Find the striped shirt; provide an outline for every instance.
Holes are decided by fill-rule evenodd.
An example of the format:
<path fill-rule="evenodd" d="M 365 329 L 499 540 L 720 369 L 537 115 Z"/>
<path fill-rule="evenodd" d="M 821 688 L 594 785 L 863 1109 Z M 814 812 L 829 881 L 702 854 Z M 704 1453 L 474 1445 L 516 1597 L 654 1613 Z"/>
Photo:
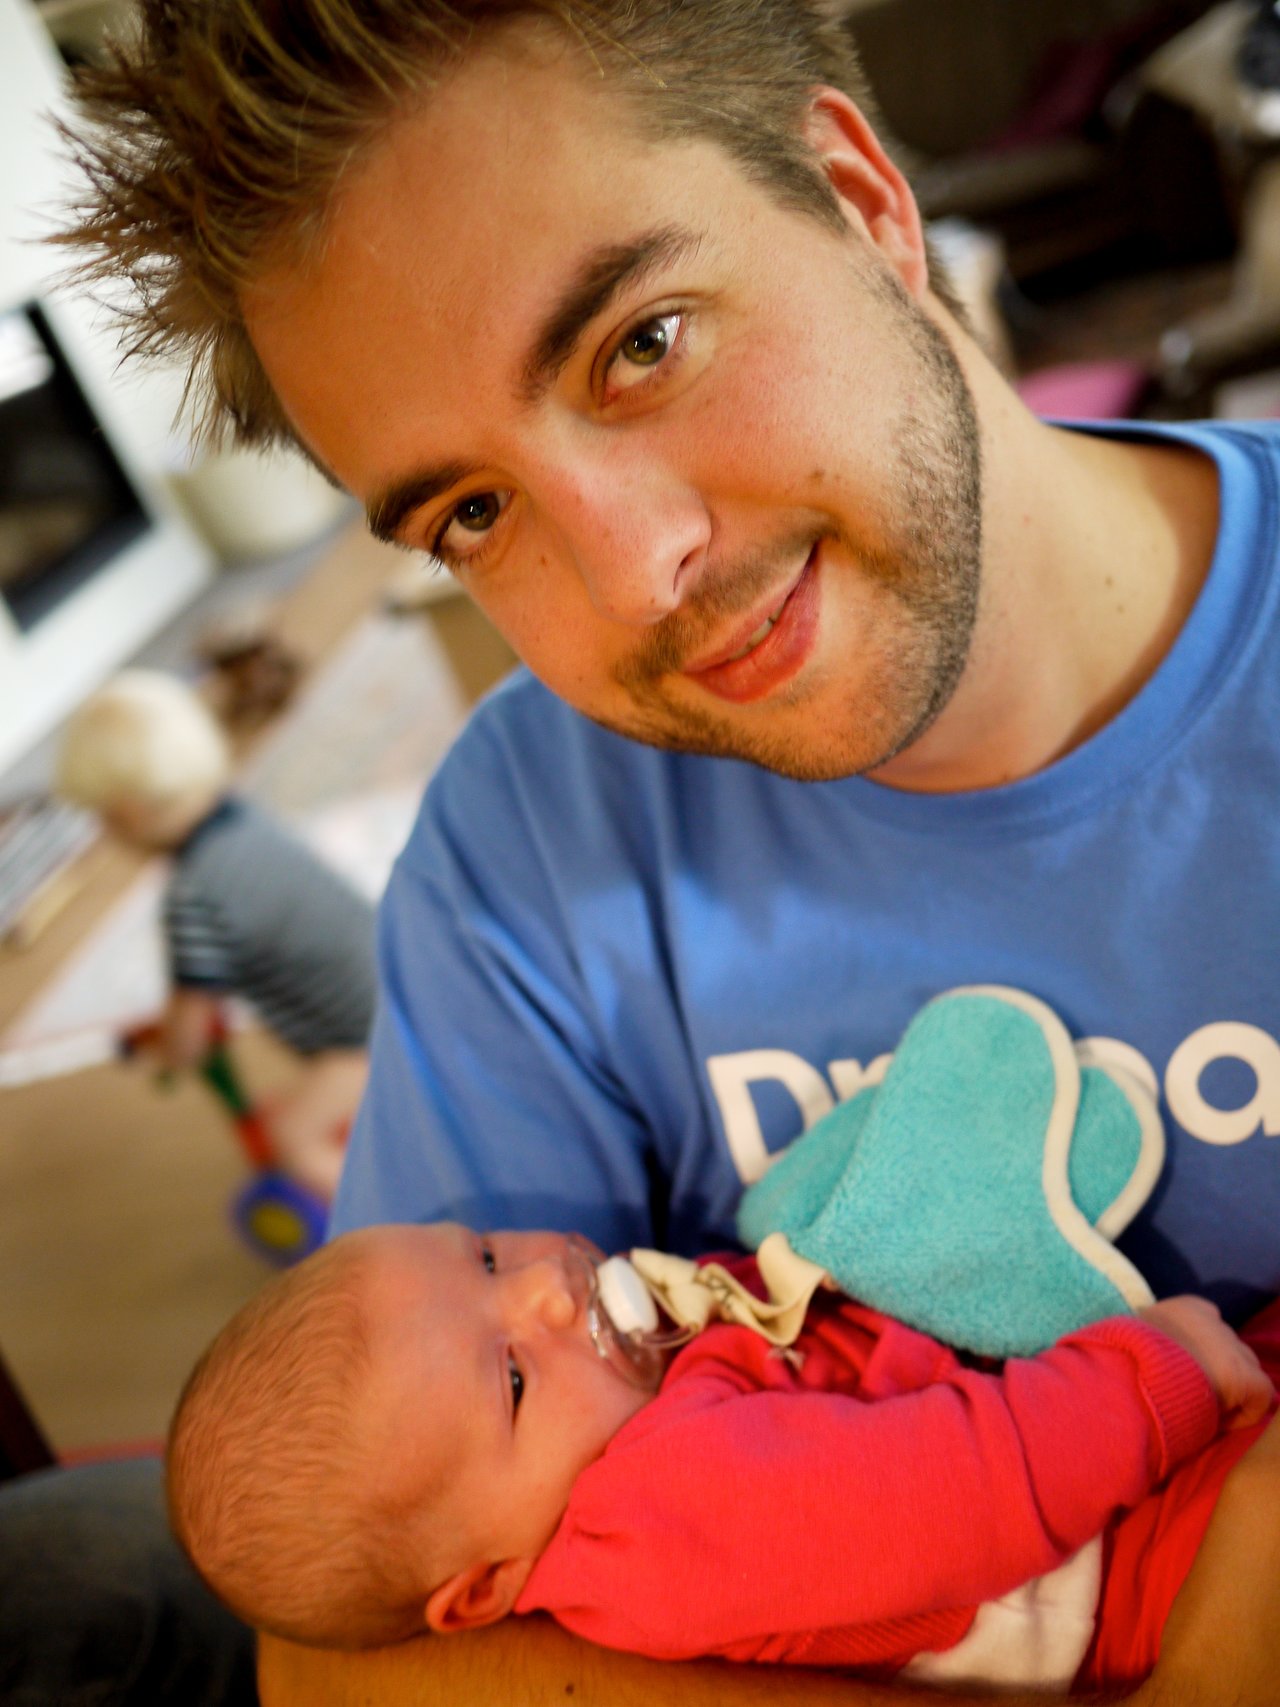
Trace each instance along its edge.
<path fill-rule="evenodd" d="M 248 999 L 270 1031 L 302 1055 L 364 1046 L 372 1020 L 375 993 L 373 906 L 290 832 L 251 804 L 228 796 L 175 851 L 164 906 L 164 925 L 172 984 L 221 991 Z"/>

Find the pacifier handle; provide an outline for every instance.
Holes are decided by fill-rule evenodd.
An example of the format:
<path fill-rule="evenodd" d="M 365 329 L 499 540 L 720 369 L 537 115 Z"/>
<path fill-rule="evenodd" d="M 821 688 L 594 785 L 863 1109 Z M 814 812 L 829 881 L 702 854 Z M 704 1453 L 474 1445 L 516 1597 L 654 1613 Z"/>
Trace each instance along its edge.
<path fill-rule="evenodd" d="M 624 1335 L 640 1334 L 646 1336 L 658 1331 L 659 1315 L 651 1294 L 626 1256 L 615 1255 L 600 1264 L 595 1272 L 600 1300 L 617 1330 Z"/>

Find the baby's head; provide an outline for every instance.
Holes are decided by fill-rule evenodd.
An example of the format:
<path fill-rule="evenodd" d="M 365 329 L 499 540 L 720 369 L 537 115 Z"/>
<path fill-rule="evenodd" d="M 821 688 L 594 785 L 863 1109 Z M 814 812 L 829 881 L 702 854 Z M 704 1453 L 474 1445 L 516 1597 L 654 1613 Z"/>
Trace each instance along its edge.
<path fill-rule="evenodd" d="M 267 1286 L 218 1336 L 187 1382 L 171 1428 L 168 1458 L 169 1509 L 178 1537 L 214 1591 L 252 1625 L 313 1645 L 364 1647 L 492 1622 L 509 1612 L 563 1514 L 575 1479 L 650 1396 L 597 1354 L 587 1326 L 585 1273 L 564 1235 L 546 1233 L 476 1234 L 453 1224 L 372 1228 L 344 1236 Z"/>
<path fill-rule="evenodd" d="M 230 746 L 221 727 L 199 696 L 179 678 L 155 671 L 129 670 L 117 676 L 88 700 L 67 723 L 57 760 L 57 787 L 65 797 L 100 814 L 110 828 L 130 841 L 156 848 L 174 846 L 208 814 L 226 788 L 231 768 Z"/>

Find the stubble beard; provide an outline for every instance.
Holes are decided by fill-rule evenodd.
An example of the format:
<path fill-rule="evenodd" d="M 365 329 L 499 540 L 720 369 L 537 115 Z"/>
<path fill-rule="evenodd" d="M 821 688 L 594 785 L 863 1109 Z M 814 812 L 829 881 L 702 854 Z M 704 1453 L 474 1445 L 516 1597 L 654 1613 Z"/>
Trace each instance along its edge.
<path fill-rule="evenodd" d="M 668 751 L 739 759 L 795 780 L 822 781 L 876 770 L 914 744 L 946 708 L 966 668 L 978 611 L 982 540 L 982 479 L 979 425 L 969 385 L 946 338 L 892 275 L 878 269 L 864 276 L 921 375 L 922 410 L 899 419 L 893 441 L 897 476 L 888 523 L 878 543 L 821 523 L 772 543 L 761 557 L 742 563 L 663 620 L 614 672 L 632 707 L 626 717 L 596 719 L 616 733 Z M 674 695 L 668 684 L 687 659 L 779 582 L 778 563 L 801 561 L 821 538 L 858 571 L 882 620 L 875 624 L 879 643 L 853 661 L 853 678 L 843 690 L 834 681 L 839 665 L 778 691 L 747 720 L 686 699 L 697 690 L 682 680 Z M 811 706 L 810 728 L 801 727 Z"/>

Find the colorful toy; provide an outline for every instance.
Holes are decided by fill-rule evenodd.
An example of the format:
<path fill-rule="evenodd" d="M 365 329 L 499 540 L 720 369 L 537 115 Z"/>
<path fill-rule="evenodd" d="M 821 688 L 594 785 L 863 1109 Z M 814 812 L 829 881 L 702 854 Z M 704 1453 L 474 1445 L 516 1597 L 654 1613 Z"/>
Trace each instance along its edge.
<path fill-rule="evenodd" d="M 229 1114 L 243 1151 L 255 1176 L 233 1196 L 230 1213 L 237 1232 L 256 1254 L 280 1266 L 290 1265 L 313 1253 L 324 1241 L 329 1207 L 320 1196 L 297 1183 L 278 1167 L 268 1120 L 246 1091 L 232 1060 L 227 1023 L 220 1018 L 211 1032 L 209 1046 L 197 1069 L 200 1077 Z M 128 1057 L 146 1048 L 158 1034 L 158 1026 L 150 1023 L 131 1030 L 121 1041 L 121 1052 Z M 173 1074 L 166 1070 L 157 1075 L 160 1083 L 172 1082 Z"/>

